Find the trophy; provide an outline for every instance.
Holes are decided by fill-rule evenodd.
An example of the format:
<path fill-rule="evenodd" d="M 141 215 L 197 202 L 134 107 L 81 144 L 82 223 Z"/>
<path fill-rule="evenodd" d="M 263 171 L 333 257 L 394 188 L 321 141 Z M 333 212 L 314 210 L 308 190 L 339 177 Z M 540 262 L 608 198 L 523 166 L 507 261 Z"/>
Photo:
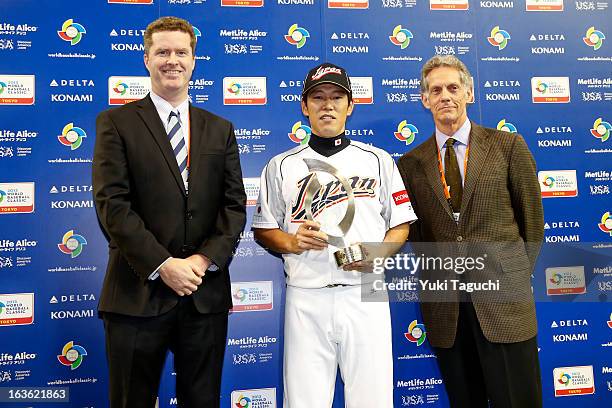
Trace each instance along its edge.
<path fill-rule="evenodd" d="M 321 187 L 315 172 L 318 171 L 327 173 L 333 176 L 340 182 L 347 194 L 347 208 L 343 218 L 337 226 L 342 235 L 334 235 L 328 234 L 328 243 L 340 249 L 334 253 L 334 257 L 339 268 L 350 263 L 365 260 L 365 251 L 361 244 L 347 245 L 344 239 L 344 237 L 349 230 L 353 222 L 355 211 L 355 199 L 352 187 L 345 177 L 333 166 L 328 163 L 315 159 L 303 159 L 309 170 L 313 175 L 306 189 L 305 198 L 305 206 L 306 216 L 308 220 L 314 220 L 312 212 L 312 204 L 313 198 L 317 192 Z"/>

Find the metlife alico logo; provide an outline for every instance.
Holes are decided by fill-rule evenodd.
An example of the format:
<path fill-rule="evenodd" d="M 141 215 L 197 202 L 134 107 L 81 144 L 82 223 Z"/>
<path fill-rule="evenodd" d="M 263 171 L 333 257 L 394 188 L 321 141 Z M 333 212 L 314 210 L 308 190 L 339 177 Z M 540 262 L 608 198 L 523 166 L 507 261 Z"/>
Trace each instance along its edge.
<path fill-rule="evenodd" d="M 223 44 L 225 54 L 242 55 L 259 54 L 264 51 L 264 46 L 263 42 L 268 38 L 268 32 L 260 28 L 255 28 L 239 27 L 237 28 L 223 28 L 219 30 L 219 36 Z"/>
<path fill-rule="evenodd" d="M 30 129 L 23 127 L 9 129 L 5 128 L 0 128 L 0 160 L 5 160 L 28 157 L 32 154 L 33 150 L 32 143 L 39 135 L 39 131 Z"/>
<path fill-rule="evenodd" d="M 457 32 L 449 31 L 433 31 L 429 33 L 429 39 L 434 48 L 434 53 L 438 55 L 464 55 L 470 53 L 470 47 L 473 42 L 474 37 L 473 33 L 462 31 Z"/>
<path fill-rule="evenodd" d="M 29 22 L 22 21 L 14 22 L 15 21 L 7 22 L 2 21 L 0 24 L 0 55 L 4 52 L 8 53 L 13 52 L 27 51 L 31 49 L 33 41 L 39 31 L 39 27 L 34 25 Z"/>

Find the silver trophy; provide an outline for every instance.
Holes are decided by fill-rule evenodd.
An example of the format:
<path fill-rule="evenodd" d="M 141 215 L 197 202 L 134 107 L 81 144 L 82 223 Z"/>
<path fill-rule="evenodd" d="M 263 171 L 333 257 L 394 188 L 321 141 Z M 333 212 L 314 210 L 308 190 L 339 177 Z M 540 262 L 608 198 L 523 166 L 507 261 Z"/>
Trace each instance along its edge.
<path fill-rule="evenodd" d="M 347 194 L 347 208 L 344 216 L 337 226 L 342 235 L 341 236 L 328 234 L 328 243 L 340 249 L 334 253 L 334 255 L 338 268 L 353 262 L 361 261 L 365 259 L 365 251 L 361 244 L 347 245 L 344 238 L 353 223 L 355 212 L 355 199 L 352 187 L 345 177 L 341 175 L 335 167 L 325 162 L 315 159 L 303 159 L 313 176 L 310 180 L 305 192 L 305 206 L 306 216 L 308 220 L 314 220 L 312 212 L 312 203 L 314 195 L 322 188 L 315 172 L 318 171 L 328 173 L 337 179 L 342 185 Z"/>

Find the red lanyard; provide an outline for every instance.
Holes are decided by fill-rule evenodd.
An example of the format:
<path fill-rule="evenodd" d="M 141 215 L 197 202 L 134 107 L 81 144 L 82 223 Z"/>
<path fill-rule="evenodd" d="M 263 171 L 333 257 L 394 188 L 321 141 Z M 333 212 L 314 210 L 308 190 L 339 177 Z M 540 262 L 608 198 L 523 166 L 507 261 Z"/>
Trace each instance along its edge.
<path fill-rule="evenodd" d="M 447 184 L 444 173 L 441 156 L 440 149 L 437 149 L 438 161 L 438 165 L 444 192 L 445 197 L 447 200 L 450 199 L 450 189 Z M 470 148 L 468 143 L 464 159 L 464 180 L 467 173 L 467 166 L 469 151 Z M 445 148 L 453 148 L 452 146 L 448 146 Z"/>

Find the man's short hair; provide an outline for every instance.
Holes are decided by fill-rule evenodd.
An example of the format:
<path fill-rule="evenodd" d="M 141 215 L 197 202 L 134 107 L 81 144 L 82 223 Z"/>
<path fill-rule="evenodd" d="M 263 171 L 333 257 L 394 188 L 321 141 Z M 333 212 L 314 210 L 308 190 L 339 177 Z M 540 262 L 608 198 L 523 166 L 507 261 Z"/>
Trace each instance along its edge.
<path fill-rule="evenodd" d="M 152 45 L 152 35 L 157 32 L 179 31 L 187 33 L 190 37 L 190 44 L 193 56 L 195 55 L 196 37 L 192 26 L 188 21 L 181 18 L 170 16 L 165 16 L 159 18 L 148 25 L 145 31 L 144 40 L 145 54 L 148 54 L 149 50 Z"/>
<path fill-rule="evenodd" d="M 428 94 L 428 83 L 426 78 L 432 70 L 441 67 L 448 67 L 456 69 L 459 73 L 461 85 L 468 89 L 472 89 L 473 83 L 472 77 L 469 71 L 463 62 L 453 55 L 436 55 L 429 59 L 424 65 L 421 71 L 421 76 L 420 89 L 422 94 Z"/>

